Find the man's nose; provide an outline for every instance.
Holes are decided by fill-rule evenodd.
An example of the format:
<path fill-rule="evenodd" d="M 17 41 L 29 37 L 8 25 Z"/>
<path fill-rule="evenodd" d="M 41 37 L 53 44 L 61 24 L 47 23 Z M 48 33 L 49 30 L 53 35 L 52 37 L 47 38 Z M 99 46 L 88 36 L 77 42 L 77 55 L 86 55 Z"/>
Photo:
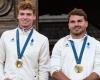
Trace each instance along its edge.
<path fill-rule="evenodd" d="M 25 13 L 24 18 L 27 18 L 27 15 Z"/>
<path fill-rule="evenodd" d="M 79 22 L 75 22 L 76 27 L 78 24 L 79 26 Z"/>

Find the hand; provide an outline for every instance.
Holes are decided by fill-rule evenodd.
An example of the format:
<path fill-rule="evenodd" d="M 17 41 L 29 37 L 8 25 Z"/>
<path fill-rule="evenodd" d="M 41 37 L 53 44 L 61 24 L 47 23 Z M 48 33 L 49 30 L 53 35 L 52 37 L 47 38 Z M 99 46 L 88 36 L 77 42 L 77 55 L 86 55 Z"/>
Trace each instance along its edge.
<path fill-rule="evenodd" d="M 3 80 L 13 80 L 10 78 L 6 78 Z"/>
<path fill-rule="evenodd" d="M 53 80 L 71 80 L 61 71 L 57 72 L 54 72 L 52 75 Z"/>
<path fill-rule="evenodd" d="M 92 73 L 87 77 L 84 79 L 82 80 L 100 80 L 100 78 L 98 74 L 94 72 Z"/>
<path fill-rule="evenodd" d="M 4 80 L 12 80 L 12 76 L 7 74 L 5 74 Z"/>

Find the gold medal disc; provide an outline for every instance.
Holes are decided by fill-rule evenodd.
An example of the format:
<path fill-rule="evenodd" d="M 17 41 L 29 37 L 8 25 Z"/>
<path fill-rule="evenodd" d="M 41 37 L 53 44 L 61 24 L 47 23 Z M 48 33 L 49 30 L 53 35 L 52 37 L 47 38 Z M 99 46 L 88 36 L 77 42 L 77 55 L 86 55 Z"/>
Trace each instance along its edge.
<path fill-rule="evenodd" d="M 83 66 L 79 65 L 81 64 L 76 64 L 78 65 L 75 65 L 74 69 L 76 73 L 81 73 L 83 70 Z"/>
<path fill-rule="evenodd" d="M 16 61 L 16 66 L 17 68 L 21 68 L 23 65 L 22 61 L 19 59 Z"/>

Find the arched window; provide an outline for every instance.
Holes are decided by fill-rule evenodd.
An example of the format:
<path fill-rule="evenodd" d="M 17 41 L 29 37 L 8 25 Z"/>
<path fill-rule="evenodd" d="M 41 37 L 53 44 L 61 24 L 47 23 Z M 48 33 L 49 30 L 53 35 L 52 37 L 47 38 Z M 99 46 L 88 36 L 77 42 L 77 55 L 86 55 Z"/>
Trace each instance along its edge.
<path fill-rule="evenodd" d="M 11 10 L 12 6 L 13 1 L 12 3 L 13 0 L 0 0 L 0 16 L 4 16 L 5 15 Z"/>

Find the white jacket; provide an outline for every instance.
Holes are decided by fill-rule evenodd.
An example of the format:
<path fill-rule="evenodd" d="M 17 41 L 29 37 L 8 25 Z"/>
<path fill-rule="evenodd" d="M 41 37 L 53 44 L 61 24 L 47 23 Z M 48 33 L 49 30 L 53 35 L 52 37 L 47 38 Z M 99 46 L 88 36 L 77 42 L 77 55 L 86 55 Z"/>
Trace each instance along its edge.
<path fill-rule="evenodd" d="M 49 59 L 49 45 L 48 38 L 39 33 L 35 30 L 33 30 L 33 33 L 29 42 L 27 46 L 23 56 L 22 59 L 23 63 L 23 67 L 21 68 L 17 68 L 16 66 L 16 62 L 18 58 L 17 54 L 16 39 L 16 30 L 18 29 L 12 29 L 14 30 L 9 30 L 4 32 L 1 37 L 0 46 L 0 78 L 2 77 L 2 79 L 0 79 L 0 80 L 3 80 L 3 78 L 7 75 L 11 76 L 13 79 L 11 80 L 48 80 L 47 63 Z M 23 34 L 23 32 L 18 28 L 19 29 L 20 45 L 21 49 L 20 49 L 21 51 L 24 44 L 28 34 L 29 34 L 30 31 L 27 32 Z M 33 41 L 30 40 L 34 39 L 33 40 Z M 5 61 L 5 65 L 4 63 Z"/>
<path fill-rule="evenodd" d="M 50 63 L 51 67 L 50 65 L 50 70 L 51 74 L 51 76 L 53 72 L 57 70 L 62 70 L 63 73 L 72 80 L 81 80 L 88 76 L 89 75 L 93 72 L 96 72 L 99 76 L 100 74 L 100 42 L 93 38 L 94 37 L 86 36 L 88 37 L 87 41 L 83 55 L 81 64 L 83 67 L 83 72 L 81 73 L 76 73 L 74 68 L 76 64 L 75 58 L 73 52 L 71 45 L 69 41 L 70 40 L 72 40 L 75 42 L 76 51 L 77 51 L 79 57 L 80 50 L 82 46 L 83 40 L 84 39 L 77 40 L 79 41 L 75 40 L 74 40 L 68 35 L 68 36 L 61 38 L 55 45 L 53 49 L 51 58 Z"/>

